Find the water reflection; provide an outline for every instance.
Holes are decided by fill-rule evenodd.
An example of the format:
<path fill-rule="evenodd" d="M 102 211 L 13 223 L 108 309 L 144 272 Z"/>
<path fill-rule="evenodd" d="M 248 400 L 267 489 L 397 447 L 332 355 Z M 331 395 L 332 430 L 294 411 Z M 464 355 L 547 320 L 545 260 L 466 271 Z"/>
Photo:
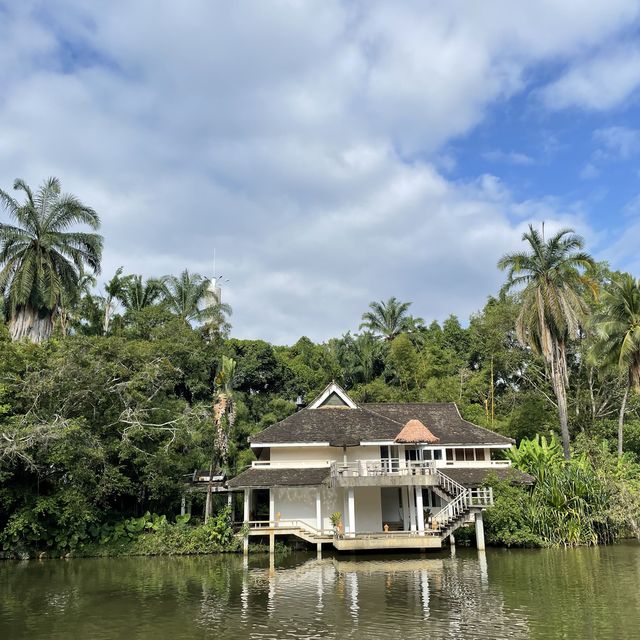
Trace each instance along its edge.
<path fill-rule="evenodd" d="M 602 549 L 530 551 L 491 550 L 481 554 L 460 547 L 454 558 L 447 554 L 403 557 L 328 557 L 323 559 L 292 557 L 274 562 L 263 556 L 233 557 L 103 559 L 0 564 L 0 638 L 94 639 L 113 638 L 219 638 L 388 638 L 401 632 L 403 640 L 436 636 L 443 638 L 637 638 L 640 604 L 640 546 L 629 545 Z"/>

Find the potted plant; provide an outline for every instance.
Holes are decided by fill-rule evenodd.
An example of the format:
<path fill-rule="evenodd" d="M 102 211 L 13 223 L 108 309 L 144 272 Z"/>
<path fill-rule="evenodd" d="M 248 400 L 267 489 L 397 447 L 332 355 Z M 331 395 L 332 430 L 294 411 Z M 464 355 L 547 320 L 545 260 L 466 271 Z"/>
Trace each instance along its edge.
<path fill-rule="evenodd" d="M 330 520 L 334 530 L 334 535 L 338 536 L 341 535 L 343 529 L 342 518 L 342 512 L 335 512 L 330 515 Z"/>

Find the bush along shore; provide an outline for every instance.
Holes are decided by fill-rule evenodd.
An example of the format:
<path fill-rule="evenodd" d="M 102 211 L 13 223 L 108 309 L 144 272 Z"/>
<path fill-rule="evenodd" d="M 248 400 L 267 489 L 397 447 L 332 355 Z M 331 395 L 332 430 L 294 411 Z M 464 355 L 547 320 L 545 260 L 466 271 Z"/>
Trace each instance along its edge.
<path fill-rule="evenodd" d="M 90 528 L 84 536 L 68 536 L 59 533 L 45 540 L 30 541 L 28 536 L 16 536 L 10 540 L 5 540 L 0 556 L 9 559 L 89 557 L 196 555 L 203 554 L 234 553 L 242 551 L 241 531 L 234 531 L 231 523 L 229 507 L 224 507 L 205 524 L 191 520 L 189 514 L 176 516 L 175 522 L 169 522 L 166 516 L 147 512 L 141 516 Z M 252 553 L 268 551 L 268 546 L 253 543 L 250 548 Z M 276 546 L 276 554 L 289 553 L 289 548 L 279 542 Z"/>

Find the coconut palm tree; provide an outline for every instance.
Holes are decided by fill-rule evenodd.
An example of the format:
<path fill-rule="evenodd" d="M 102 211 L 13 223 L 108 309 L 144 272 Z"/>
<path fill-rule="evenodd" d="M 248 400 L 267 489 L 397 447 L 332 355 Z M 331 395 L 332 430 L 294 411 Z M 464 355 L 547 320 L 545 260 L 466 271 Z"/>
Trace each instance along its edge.
<path fill-rule="evenodd" d="M 424 323 L 423 318 L 414 318 L 408 314 L 408 310 L 412 303 L 408 302 L 399 302 L 395 297 L 391 297 L 388 301 L 371 302 L 369 306 L 370 310 L 363 314 L 360 329 L 367 329 L 373 333 L 382 336 L 386 341 L 391 341 L 401 333 L 409 333 L 416 330 L 417 326 Z"/>
<path fill-rule="evenodd" d="M 623 455 L 623 439 L 624 419 L 629 392 L 632 388 L 640 394 L 640 280 L 636 280 L 628 273 L 613 279 L 610 287 L 603 294 L 600 309 L 594 319 L 596 334 L 595 355 L 605 367 L 620 371 L 625 383 L 625 389 L 620 408 L 618 427 L 618 454 Z"/>
<path fill-rule="evenodd" d="M 163 286 L 161 280 L 150 278 L 144 281 L 142 275 L 129 275 L 120 279 L 120 282 L 114 290 L 114 298 L 117 298 L 127 311 L 139 311 L 145 308 L 153 305 L 161 300 L 163 292 Z"/>
<path fill-rule="evenodd" d="M 48 178 L 35 193 L 22 179 L 15 180 L 14 189 L 24 194 L 24 203 L 20 203 L 5 191 L 0 190 L 0 202 L 17 225 L 0 223 L 0 292 L 5 298 L 5 309 L 8 316 L 11 337 L 15 340 L 25 338 L 38 343 L 48 338 L 53 330 L 54 320 L 65 300 L 73 300 L 76 296 L 83 270 L 87 268 L 94 274 L 99 273 L 103 239 L 99 234 L 70 230 L 74 225 L 83 224 L 96 231 L 101 221 L 95 211 L 70 194 L 62 194 L 58 178 Z"/>
<path fill-rule="evenodd" d="M 212 290 L 210 280 L 196 273 L 191 274 L 186 269 L 178 276 L 165 276 L 162 280 L 162 289 L 164 301 L 173 313 L 186 321 L 195 321 L 199 322 L 215 320 L 219 314 L 223 315 L 231 313 L 230 306 L 219 302 Z"/>
<path fill-rule="evenodd" d="M 570 437 L 568 427 L 567 390 L 569 375 L 567 364 L 567 344 L 573 338 L 577 338 L 588 313 L 588 308 L 582 295 L 586 288 L 595 293 L 595 283 L 584 274 L 584 270 L 594 266 L 593 258 L 583 251 L 583 240 L 570 229 L 563 229 L 547 240 L 529 224 L 529 230 L 523 234 L 522 240 L 529 244 L 529 251 L 507 254 L 498 263 L 499 268 L 508 272 L 507 281 L 502 290 L 522 289 L 521 308 L 516 323 L 516 331 L 519 341 L 543 357 L 548 375 L 556 397 L 565 459 L 570 458 Z"/>

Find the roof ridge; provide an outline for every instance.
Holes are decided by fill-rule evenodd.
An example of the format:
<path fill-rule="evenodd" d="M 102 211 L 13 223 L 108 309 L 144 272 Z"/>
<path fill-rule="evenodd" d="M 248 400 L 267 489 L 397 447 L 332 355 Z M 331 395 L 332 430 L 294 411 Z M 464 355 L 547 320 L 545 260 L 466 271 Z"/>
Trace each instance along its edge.
<path fill-rule="evenodd" d="M 394 419 L 389 417 L 367 408 L 366 409 L 363 403 L 362 405 L 358 405 L 360 409 L 367 412 L 400 426 L 401 428 L 404 427 L 404 423 L 398 421 Z"/>

